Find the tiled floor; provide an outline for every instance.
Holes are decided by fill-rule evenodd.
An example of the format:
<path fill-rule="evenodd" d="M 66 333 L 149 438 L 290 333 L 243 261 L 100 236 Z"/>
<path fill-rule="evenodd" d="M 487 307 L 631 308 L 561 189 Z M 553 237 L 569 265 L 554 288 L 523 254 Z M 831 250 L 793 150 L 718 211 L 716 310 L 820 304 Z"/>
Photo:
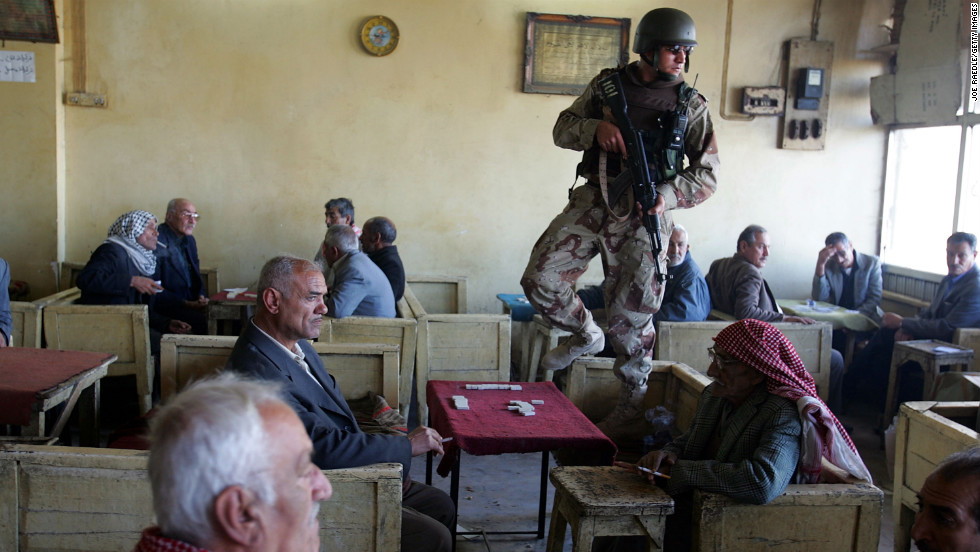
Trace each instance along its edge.
<path fill-rule="evenodd" d="M 461 465 L 459 524 L 469 530 L 504 531 L 536 531 L 541 459 L 540 453 L 491 456 L 474 456 L 463 454 Z M 842 421 L 854 428 L 852 436 L 876 483 L 885 493 L 879 552 L 893 551 L 893 530 L 891 506 L 891 482 L 886 469 L 885 453 L 881 446 L 881 438 L 874 430 L 878 415 L 870 408 L 854 405 Z M 547 540 L 523 535 L 488 535 L 486 542 L 480 536 L 471 540 L 459 537 L 456 548 L 460 552 L 474 552 L 491 550 L 495 552 L 545 551 Z M 413 479 L 424 481 L 425 473 L 424 457 L 419 457 L 413 464 L 411 471 Z M 433 474 L 434 485 L 449 492 L 450 480 Z M 546 528 L 547 532 L 554 492 L 549 483 Z M 569 535 L 566 539 L 564 550 L 571 551 L 571 540 Z"/>

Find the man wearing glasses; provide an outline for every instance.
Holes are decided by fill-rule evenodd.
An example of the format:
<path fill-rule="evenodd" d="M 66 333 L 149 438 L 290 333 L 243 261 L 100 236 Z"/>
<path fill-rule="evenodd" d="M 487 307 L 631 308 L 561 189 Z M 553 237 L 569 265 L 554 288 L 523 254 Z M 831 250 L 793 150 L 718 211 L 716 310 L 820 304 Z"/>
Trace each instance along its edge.
<path fill-rule="evenodd" d="M 707 351 L 711 362 L 707 374 L 715 380 L 703 391 L 690 429 L 661 450 L 649 453 L 639 460 L 637 465 L 670 477 L 647 475 L 675 498 L 675 514 L 668 519 L 667 538 L 685 538 L 689 536 L 690 496 L 694 489 L 720 493 L 742 502 L 763 505 L 783 493 L 789 482 L 812 483 L 850 478 L 871 481 L 871 477 L 846 431 L 834 415 L 818 397 L 814 382 L 789 340 L 772 325 L 758 320 L 746 319 L 730 324 L 714 338 L 715 345 Z M 842 470 L 823 471 L 822 457 Z M 664 546 L 665 550 L 681 550 L 687 547 Z"/>
<path fill-rule="evenodd" d="M 156 307 L 161 314 L 190 323 L 194 334 L 207 334 L 206 310 L 208 299 L 201 274 L 197 246 L 193 233 L 200 215 L 195 207 L 189 200 L 182 198 L 175 198 L 168 203 L 164 224 L 159 226 L 158 248 L 154 251 L 157 258 L 158 274 L 163 290 L 156 296 Z"/>

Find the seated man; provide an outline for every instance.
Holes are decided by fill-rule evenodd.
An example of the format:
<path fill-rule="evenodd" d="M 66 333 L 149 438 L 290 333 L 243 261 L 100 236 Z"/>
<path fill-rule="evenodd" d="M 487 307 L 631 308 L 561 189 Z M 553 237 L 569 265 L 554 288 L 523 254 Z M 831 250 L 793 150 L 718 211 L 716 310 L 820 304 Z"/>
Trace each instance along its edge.
<path fill-rule="evenodd" d="M 274 384 L 243 381 L 230 373 L 217 378 L 193 383 L 150 419 L 151 445 L 148 466 L 157 526 L 145 529 L 133 552 L 181 551 L 186 552 L 264 551 L 269 550 L 317 552 L 320 547 L 318 512 L 319 502 L 330 499 L 332 488 L 322 471 L 311 462 L 312 444 L 296 414 L 280 397 Z"/>
<path fill-rule="evenodd" d="M 0 347 L 5 347 L 11 345 L 12 335 L 12 317 L 10 307 L 10 302 L 8 288 L 10 281 L 10 277 L 9 266 L 3 258 L 0 258 Z"/>
<path fill-rule="evenodd" d="M 654 316 L 656 323 L 663 320 L 674 321 L 703 321 L 707 318 L 711 308 L 710 297 L 706 281 L 699 267 L 689 254 L 688 234 L 685 228 L 676 222 L 669 241 L 667 252 L 667 270 L 668 278 L 665 283 L 665 291 L 660 309 Z M 576 291 L 586 309 L 593 310 L 604 308 L 605 304 L 601 285 L 592 285 Z"/>
<path fill-rule="evenodd" d="M 158 312 L 155 307 L 156 295 L 163 289 L 153 278 L 156 272 L 156 258 L 153 251 L 157 247 L 158 235 L 156 217 L 147 211 L 135 210 L 121 215 L 110 228 L 107 239 L 92 254 L 89 261 L 78 275 L 76 283 L 82 292 L 78 304 L 107 305 L 148 304 L 151 352 L 155 356 L 159 354 L 162 333 L 184 334 L 190 332 L 191 326 L 183 321 L 165 316 Z"/>
<path fill-rule="evenodd" d="M 821 458 L 825 456 L 831 463 L 851 472 L 852 477 L 871 481 L 870 476 L 848 435 L 831 411 L 818 399 L 814 383 L 789 340 L 769 323 L 747 319 L 728 325 L 714 339 L 715 345 L 709 352 L 712 361 L 707 374 L 715 380 L 702 394 L 689 430 L 661 450 L 649 453 L 640 459 L 638 465 L 670 476 L 669 480 L 658 480 L 681 507 L 693 489 L 721 493 L 742 502 L 764 504 L 781 494 L 798 473 L 797 482 L 815 482 L 821 478 Z M 669 518 L 682 524 L 690 518 L 680 512 Z M 690 530 L 678 526 L 676 537 L 688 535 Z M 801 412 L 806 416 L 807 425 L 801 424 Z M 811 455 L 802 455 L 801 450 L 816 451 Z M 804 434 L 803 427 L 812 429 Z M 668 550 L 685 548 L 663 547 Z M 805 438 L 807 446 L 800 448 Z M 827 480 L 837 475 L 827 474 Z"/>
<path fill-rule="evenodd" d="M 667 252 L 668 268 L 668 278 L 665 284 L 665 291 L 660 309 L 654 316 L 655 321 L 706 321 L 711 308 L 711 301 L 706 281 L 699 267 L 690 254 L 689 249 L 688 234 L 685 228 L 676 222 L 669 241 Z"/>
<path fill-rule="evenodd" d="M 354 207 L 350 199 L 341 197 L 329 200 L 325 205 L 325 224 L 328 226 L 339 224 L 350 226 L 354 231 L 358 238 L 362 235 L 362 230 L 354 223 Z"/>
<path fill-rule="evenodd" d="M 814 320 L 810 318 L 783 314 L 761 272 L 768 260 L 770 242 L 767 230 L 757 225 L 749 225 L 741 233 L 737 242 L 737 252 L 730 258 L 717 259 L 712 263 L 706 278 L 711 296 L 712 307 L 739 320 L 748 318 L 770 322 L 785 322 L 813 324 Z M 844 370 L 843 356 L 837 350 L 831 350 L 830 373 L 829 407 L 833 410 L 839 410 L 843 404 L 841 398 Z"/>
<path fill-rule="evenodd" d="M 879 313 L 882 294 L 882 275 L 879 257 L 856 252 L 846 235 L 840 232 L 833 232 L 826 237 L 824 248 L 820 250 L 812 283 L 811 296 L 814 300 L 827 302 L 852 310 L 856 310 L 877 322 L 882 318 Z"/>
<path fill-rule="evenodd" d="M 163 290 L 156 295 L 156 306 L 159 313 L 182 320 L 191 323 L 193 334 L 207 334 L 206 310 L 208 301 L 207 293 L 201 273 L 196 240 L 193 234 L 199 215 L 194 205 L 188 199 L 176 198 L 168 203 L 164 224 L 159 226 L 158 248 L 154 251 L 157 258 L 158 272 Z"/>
<path fill-rule="evenodd" d="M 911 536 L 920 552 L 975 552 L 980 549 L 980 446 L 955 453 L 947 457 L 927 478 L 918 494 L 919 506 L 912 529 Z"/>
<path fill-rule="evenodd" d="M 850 371 L 856 383 L 862 380 L 871 380 L 872 386 L 881 396 L 887 385 L 894 342 L 918 339 L 935 339 L 950 342 L 956 328 L 980 328 L 980 273 L 976 264 L 977 240 L 975 235 L 964 232 L 956 232 L 946 240 L 946 254 L 948 273 L 941 281 L 930 306 L 915 317 L 905 317 L 889 312 L 884 315 L 881 328 L 874 335 L 868 344 L 856 357 Z"/>
<path fill-rule="evenodd" d="M 360 239 L 362 249 L 375 264 L 380 268 L 387 278 L 391 286 L 396 304 L 402 298 L 406 284 L 406 277 L 403 265 L 397 250 L 397 246 L 393 245 L 397 235 L 396 229 L 391 220 L 385 217 L 375 217 L 366 221 Z"/>
<path fill-rule="evenodd" d="M 258 287 L 257 312 L 237 341 L 228 362 L 229 368 L 250 376 L 279 382 L 283 385 L 287 403 L 297 412 L 313 442 L 313 461 L 322 469 L 355 467 L 380 462 L 398 462 L 404 466 L 405 482 L 403 489 L 402 551 L 449 551 L 452 547 L 450 528 L 455 524 L 455 508 L 447 493 L 408 478 L 412 457 L 432 451 L 442 454 L 441 436 L 431 428 L 420 427 L 407 435 L 367 434 L 361 431 L 334 378 L 326 372 L 318 355 L 307 340 L 319 336 L 322 319 L 328 310 L 323 301 L 326 288 L 320 268 L 309 261 L 291 257 L 276 257 L 267 262 L 261 270 Z M 350 228 L 341 226 L 352 236 Z"/>
<path fill-rule="evenodd" d="M 328 229 L 321 247 L 322 257 L 333 273 L 333 282 L 326 301 L 331 316 L 335 318 L 344 318 L 350 316 L 364 316 L 392 318 L 396 316 L 394 295 L 387 278 L 380 268 L 358 249 L 358 242 L 354 231 L 347 225 L 331 225 Z"/>

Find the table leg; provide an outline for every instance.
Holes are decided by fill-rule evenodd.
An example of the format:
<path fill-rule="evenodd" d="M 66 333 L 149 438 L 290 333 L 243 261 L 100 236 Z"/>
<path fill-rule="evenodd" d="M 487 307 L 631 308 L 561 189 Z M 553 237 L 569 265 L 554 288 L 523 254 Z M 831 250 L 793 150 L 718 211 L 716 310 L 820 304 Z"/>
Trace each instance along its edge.
<path fill-rule="evenodd" d="M 450 496 L 454 504 L 456 524 L 455 523 L 451 529 L 452 539 L 452 551 L 456 552 L 456 545 L 459 507 L 458 497 L 459 491 L 459 477 L 461 452 L 457 452 L 451 472 Z"/>
<path fill-rule="evenodd" d="M 95 381 L 92 386 L 82 391 L 79 401 L 78 409 L 79 437 L 80 446 L 100 447 L 100 381 Z"/>
<path fill-rule="evenodd" d="M 897 400 L 897 390 L 899 375 L 899 366 L 905 362 L 907 356 L 897 351 L 893 353 L 890 369 L 888 386 L 884 411 L 884 417 L 880 425 L 882 429 L 887 428 L 890 424 L 895 412 L 895 406 L 894 401 Z"/>
<path fill-rule="evenodd" d="M 539 493 L 539 505 L 538 528 L 537 538 L 540 539 L 544 538 L 545 532 L 545 520 L 547 496 L 548 475 L 549 467 L 549 451 L 542 451 L 541 479 Z"/>

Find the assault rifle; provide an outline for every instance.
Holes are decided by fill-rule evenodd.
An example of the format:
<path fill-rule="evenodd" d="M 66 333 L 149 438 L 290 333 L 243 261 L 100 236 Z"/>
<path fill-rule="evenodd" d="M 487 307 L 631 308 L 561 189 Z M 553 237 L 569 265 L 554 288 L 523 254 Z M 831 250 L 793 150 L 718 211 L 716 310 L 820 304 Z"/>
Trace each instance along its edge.
<path fill-rule="evenodd" d="M 660 271 L 659 258 L 663 248 L 660 232 L 659 216 L 647 214 L 655 206 L 657 198 L 656 183 L 662 180 L 662 174 L 651 174 L 643 140 L 640 132 L 636 130 L 628 116 L 627 105 L 619 73 L 615 72 L 599 80 L 598 84 L 602 98 L 614 116 L 626 146 L 627 154 L 625 161 L 629 170 L 621 174 L 616 180 L 628 174 L 631 178 L 631 183 L 635 198 L 641 204 L 643 225 L 651 239 L 656 281 L 663 283 L 668 277 Z M 657 172 L 656 164 L 653 171 Z"/>

